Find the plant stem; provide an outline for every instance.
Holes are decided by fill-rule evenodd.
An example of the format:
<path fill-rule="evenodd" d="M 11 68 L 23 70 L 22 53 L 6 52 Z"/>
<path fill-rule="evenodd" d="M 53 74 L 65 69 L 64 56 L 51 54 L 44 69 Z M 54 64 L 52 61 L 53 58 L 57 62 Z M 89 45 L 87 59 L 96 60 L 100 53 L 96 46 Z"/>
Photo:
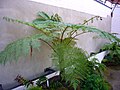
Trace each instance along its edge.
<path fill-rule="evenodd" d="M 67 26 L 62 33 L 61 38 L 61 43 L 65 32 L 69 26 Z"/>
<path fill-rule="evenodd" d="M 71 37 L 70 42 L 69 40 L 68 44 L 76 37 L 82 34 L 86 33 L 87 32 L 83 32 L 81 33 L 74 35 L 76 36 Z"/>
<path fill-rule="evenodd" d="M 84 25 L 89 22 L 96 18 L 102 18 L 99 16 L 95 16 L 87 20 L 82 24 L 80 25 Z M 71 34 L 71 38 L 73 34 L 74 35 L 75 32 L 76 34 L 77 30 L 76 30 Z M 81 34 L 80 33 L 80 35 L 81 35 Z M 78 35 L 77 34 L 77 36 L 78 36 Z M 76 37 L 76 36 L 75 35 L 75 37 Z"/>
<path fill-rule="evenodd" d="M 88 32 L 84 32 L 77 34 L 71 38 L 74 38 L 82 34 L 83 34 Z"/>
<path fill-rule="evenodd" d="M 32 45 L 30 45 L 30 55 L 32 58 L 32 54 L 33 50 Z"/>
<path fill-rule="evenodd" d="M 84 25 L 90 21 L 91 21 L 95 18 L 102 18 L 99 16 L 95 16 L 85 21 L 82 25 Z"/>
<path fill-rule="evenodd" d="M 56 52 L 54 48 L 51 46 L 53 45 L 51 45 L 46 41 L 40 38 L 39 40 L 43 41 L 44 42 L 55 52 Z"/>

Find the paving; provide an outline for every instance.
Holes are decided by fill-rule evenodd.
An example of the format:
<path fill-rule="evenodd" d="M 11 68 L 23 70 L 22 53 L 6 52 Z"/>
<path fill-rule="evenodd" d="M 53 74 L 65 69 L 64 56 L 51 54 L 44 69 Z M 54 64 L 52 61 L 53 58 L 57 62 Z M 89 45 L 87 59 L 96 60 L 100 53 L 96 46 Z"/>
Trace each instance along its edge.
<path fill-rule="evenodd" d="M 108 67 L 107 70 L 108 70 L 107 77 L 108 82 L 112 85 L 113 90 L 120 90 L 120 66 L 111 66 L 113 67 Z"/>

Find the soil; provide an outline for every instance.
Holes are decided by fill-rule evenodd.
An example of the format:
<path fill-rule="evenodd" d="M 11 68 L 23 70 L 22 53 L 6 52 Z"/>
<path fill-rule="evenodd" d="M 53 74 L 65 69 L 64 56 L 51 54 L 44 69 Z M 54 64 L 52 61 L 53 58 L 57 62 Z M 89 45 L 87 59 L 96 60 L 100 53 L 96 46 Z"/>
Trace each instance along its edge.
<path fill-rule="evenodd" d="M 112 86 L 113 90 L 120 90 L 120 65 L 118 66 L 111 66 L 107 67 L 107 70 L 106 77 L 108 81 Z"/>

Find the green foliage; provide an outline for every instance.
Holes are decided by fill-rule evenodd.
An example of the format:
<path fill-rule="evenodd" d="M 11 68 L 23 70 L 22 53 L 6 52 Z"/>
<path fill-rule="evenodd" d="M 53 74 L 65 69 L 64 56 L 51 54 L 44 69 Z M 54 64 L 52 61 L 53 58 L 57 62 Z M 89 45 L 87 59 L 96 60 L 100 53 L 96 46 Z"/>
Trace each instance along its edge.
<path fill-rule="evenodd" d="M 47 35 L 52 34 L 59 33 L 61 36 L 63 33 L 67 33 L 68 37 L 72 37 L 73 38 L 77 36 L 82 33 L 77 33 L 75 32 L 79 31 L 83 31 L 81 32 L 83 33 L 81 34 L 86 33 L 90 32 L 98 34 L 98 36 L 103 37 L 101 38 L 105 38 L 111 41 L 114 41 L 119 42 L 120 40 L 116 37 L 110 33 L 103 31 L 100 30 L 95 28 L 96 27 L 85 26 L 84 24 L 80 25 L 81 24 L 76 24 L 64 23 L 61 19 L 61 17 L 57 14 L 50 16 L 43 12 L 39 12 L 39 18 L 38 18 L 34 20 L 33 21 L 32 23 L 28 22 L 26 22 L 19 20 L 6 17 L 3 17 L 3 19 L 5 19 L 7 21 L 11 22 L 15 22 L 27 25 L 32 27 L 36 29 L 41 31 L 43 33 Z M 58 18 L 61 20 L 52 19 L 52 17 L 54 18 Z M 60 38 L 59 34 L 58 37 Z M 67 30 L 66 28 L 67 26 Z"/>
<path fill-rule="evenodd" d="M 32 27 L 40 31 L 44 34 L 46 35 L 53 34 L 53 32 L 57 30 L 57 31 L 61 29 L 61 27 L 62 29 L 64 24 L 60 23 L 62 21 L 61 17 L 57 14 L 50 16 L 48 15 L 44 12 L 38 12 L 38 14 L 39 18 L 36 19 L 31 22 L 25 22 L 17 19 L 13 19 L 8 17 L 4 17 L 2 18 L 9 22 L 15 22 L 27 25 Z"/>
<path fill-rule="evenodd" d="M 115 36 L 110 33 L 103 31 L 100 30 L 94 27 L 87 26 L 83 25 L 73 25 L 72 28 L 77 28 L 75 29 L 81 30 L 85 33 L 90 32 L 98 34 L 99 37 L 107 39 L 111 41 L 113 41 L 120 42 L 120 39 L 119 39 Z"/>
<path fill-rule="evenodd" d="M 88 61 L 89 73 L 90 74 L 94 74 L 92 73 L 97 74 L 99 74 L 97 75 L 103 76 L 103 72 L 106 70 L 106 66 L 104 64 L 97 62 L 99 61 L 95 58 L 94 58 L 90 61 Z"/>
<path fill-rule="evenodd" d="M 112 42 L 114 43 L 104 45 L 102 48 L 103 51 L 108 50 L 109 50 L 112 57 L 115 55 L 120 55 L 120 48 L 119 43 L 115 42 Z"/>
<path fill-rule="evenodd" d="M 82 49 L 75 47 L 73 47 L 73 45 L 65 43 L 64 44 L 64 39 L 63 42 L 58 44 L 56 44 L 58 45 L 54 47 L 56 51 L 57 52 L 53 52 L 52 57 L 52 59 L 57 68 L 61 71 L 62 78 L 66 80 L 66 82 L 70 83 L 70 85 L 74 87 L 75 90 L 80 83 L 80 80 L 83 80 L 87 74 L 87 58 L 85 54 L 85 50 L 84 52 Z"/>
<path fill-rule="evenodd" d="M 89 66 L 88 70 L 89 68 L 88 73 L 89 73 L 83 81 L 82 80 L 81 86 L 81 90 L 110 90 L 110 88 L 111 88 L 109 84 L 104 78 L 103 72 L 105 71 L 105 65 L 97 62 L 97 59 L 94 58 L 92 61 L 89 61 L 88 68 Z"/>
<path fill-rule="evenodd" d="M 4 50 L 5 51 L 0 52 L 0 63 L 6 63 L 8 61 L 15 60 L 19 60 L 17 59 L 21 56 L 25 56 L 29 54 L 30 55 L 32 55 L 32 52 L 34 48 L 38 49 L 39 50 L 41 45 L 40 40 L 42 40 L 51 41 L 52 39 L 52 37 L 49 38 L 49 37 L 43 34 L 36 34 L 28 37 L 26 37 L 22 39 L 20 39 L 9 44 L 7 46 Z"/>
<path fill-rule="evenodd" d="M 97 20 L 102 20 L 102 17 L 98 16 L 95 16 L 87 20 L 84 20 L 84 23 L 81 25 L 83 25 L 87 24 L 87 26 L 90 21 L 91 21 L 92 24 L 95 18 Z"/>
<path fill-rule="evenodd" d="M 66 37 L 67 37 L 66 39 L 68 40 L 65 41 L 69 43 L 73 40 L 75 40 L 75 37 L 79 35 L 80 34 L 82 33 L 74 33 L 77 31 L 81 30 L 83 35 L 83 33 L 91 32 L 96 33 L 100 36 L 104 38 L 106 38 L 112 41 L 117 41 L 117 42 L 120 40 L 111 34 L 100 30 L 92 27 L 82 25 L 74 24 L 70 24 L 62 22 L 60 18 L 62 18 L 56 14 L 51 16 L 50 16 L 43 12 L 39 12 L 38 14 L 39 18 L 34 20 L 33 21 L 32 23 L 28 22 L 26 22 L 19 20 L 6 17 L 3 18 L 6 20 L 12 22 L 16 22 L 30 26 L 34 28 L 36 28 L 36 29 L 41 31 L 41 33 L 37 35 L 28 37 L 27 38 L 16 41 L 8 45 L 5 50 L 0 53 L 0 62 L 3 63 L 4 63 L 9 60 L 9 61 L 14 60 L 18 60 L 19 57 L 23 55 L 29 54 L 32 50 L 31 47 L 39 48 L 38 47 L 40 46 L 40 42 L 38 42 L 38 40 L 39 38 L 44 40 L 45 41 L 49 39 L 54 38 L 50 41 L 54 43 L 55 45 L 56 41 L 61 41 Z M 55 18 L 59 18 L 58 20 Z M 35 38 L 35 39 L 32 38 L 36 37 Z M 69 41 L 70 42 L 66 41 L 69 40 Z M 51 46 L 53 45 L 48 45 Z"/>
<path fill-rule="evenodd" d="M 44 12 L 39 12 L 36 14 L 40 17 L 36 19 L 33 21 L 33 23 L 38 24 L 39 24 L 40 21 L 53 20 L 51 21 L 61 22 L 62 20 L 62 19 L 56 12 L 55 16 L 54 14 L 50 16 L 51 15 L 49 15 Z"/>
<path fill-rule="evenodd" d="M 46 82 L 47 80 L 47 78 L 43 76 L 39 77 L 39 78 L 36 84 L 38 85 L 36 86 L 41 86 L 41 84 Z"/>
<path fill-rule="evenodd" d="M 43 90 L 42 87 L 35 86 L 31 86 L 31 87 L 26 90 Z"/>
<path fill-rule="evenodd" d="M 113 42 L 109 44 L 105 44 L 102 48 L 103 51 L 108 50 L 110 52 L 108 53 L 110 54 L 106 55 L 105 60 L 102 61 L 105 62 L 110 62 L 116 65 L 119 64 L 120 64 L 120 48 L 119 43 L 115 42 Z"/>
<path fill-rule="evenodd" d="M 120 40 L 116 37 L 109 33 L 100 30 L 95 28 L 96 27 L 85 26 L 86 22 L 88 23 L 88 21 L 93 20 L 93 18 L 86 21 L 82 24 L 76 24 L 64 23 L 61 18 L 58 14 L 51 15 L 51 16 L 47 14 L 44 12 L 38 12 L 38 18 L 34 20 L 31 22 L 26 22 L 19 20 L 6 17 L 2 18 L 5 19 L 7 21 L 11 22 L 15 22 L 30 26 L 40 31 L 40 33 L 15 41 L 7 46 L 4 51 L 3 50 L 0 54 L 0 63 L 6 63 L 6 61 L 15 60 L 16 60 L 21 56 L 23 56 L 29 54 L 32 56 L 32 52 L 35 47 L 36 49 L 37 47 L 38 51 L 41 44 L 40 41 L 44 42 L 45 43 L 49 46 L 50 46 L 53 51 L 52 56 L 53 63 L 58 69 L 61 72 L 60 75 L 62 78 L 64 80 L 71 86 L 76 90 L 76 89 L 81 82 L 81 80 L 83 81 L 88 79 L 88 82 L 89 82 L 93 81 L 90 79 L 93 78 L 94 74 L 96 75 L 95 78 L 98 78 L 98 82 L 95 79 L 93 83 L 93 84 L 97 82 L 97 84 L 98 86 L 98 83 L 104 81 L 104 80 L 100 78 L 101 76 L 102 78 L 102 72 L 103 66 L 94 60 L 90 62 L 88 60 L 88 56 L 87 58 L 86 53 L 83 49 L 75 47 L 76 41 L 74 40 L 77 40 L 76 37 L 82 34 L 91 32 L 94 33 L 103 38 L 105 38 L 111 41 L 119 42 Z M 100 76 L 99 78 L 98 74 L 100 74 Z M 85 82 L 88 84 L 90 84 L 89 83 Z"/>
<path fill-rule="evenodd" d="M 93 74 L 91 75 L 89 75 L 86 79 L 85 81 L 84 79 L 84 83 L 82 83 L 81 87 L 82 85 L 81 90 L 110 90 L 111 87 L 110 86 L 108 83 L 108 82 L 105 81 L 104 78 L 99 75 Z"/>
<path fill-rule="evenodd" d="M 63 87 L 62 83 L 58 81 L 54 82 L 56 81 L 52 81 L 50 84 L 49 90 L 59 90 L 57 89 Z"/>

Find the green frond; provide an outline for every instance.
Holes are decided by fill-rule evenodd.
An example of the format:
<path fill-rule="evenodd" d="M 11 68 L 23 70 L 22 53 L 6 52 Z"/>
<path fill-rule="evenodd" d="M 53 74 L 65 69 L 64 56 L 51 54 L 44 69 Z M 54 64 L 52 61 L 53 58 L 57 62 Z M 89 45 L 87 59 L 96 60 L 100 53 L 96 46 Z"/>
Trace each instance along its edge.
<path fill-rule="evenodd" d="M 94 16 L 89 19 L 87 20 L 84 20 L 84 23 L 82 25 L 88 24 L 89 22 L 93 23 L 94 19 L 98 20 L 102 20 L 102 17 L 98 16 Z"/>
<path fill-rule="evenodd" d="M 21 56 L 24 56 L 32 54 L 32 50 L 30 50 L 35 48 L 39 50 L 41 45 L 39 38 L 40 39 L 47 41 L 51 41 L 53 39 L 48 37 L 48 36 L 41 34 L 35 34 L 37 35 L 32 35 L 32 36 L 21 39 L 20 39 L 9 44 L 8 44 L 4 50 L 5 51 L 0 52 L 0 62 L 3 63 L 7 62 L 8 61 L 15 60 L 19 60 L 17 59 Z"/>
<path fill-rule="evenodd" d="M 99 75 L 94 74 L 87 76 L 87 77 L 86 81 L 85 79 L 84 82 L 81 86 L 81 90 L 111 90 L 111 87 L 107 81 L 102 77 Z"/>
<path fill-rule="evenodd" d="M 39 12 L 36 14 L 40 17 L 35 20 L 43 21 L 48 20 L 59 22 L 63 21 L 62 20 L 62 18 L 57 14 L 55 14 L 51 15 L 51 16 L 44 12 Z"/>
<path fill-rule="evenodd" d="M 43 34 L 48 35 L 55 31 L 56 33 L 56 31 L 60 32 L 60 30 L 63 30 L 65 26 L 64 23 L 61 23 L 50 20 L 40 21 L 42 20 L 38 19 L 33 20 L 32 24 L 31 22 L 27 22 L 16 19 L 11 18 L 7 17 L 4 17 L 2 18 L 9 22 L 15 22 L 20 23 L 25 25 L 30 26 L 36 29 L 36 30 L 40 30 Z"/>
<path fill-rule="evenodd" d="M 20 20 L 7 17 L 4 17 L 2 18 L 9 22 L 13 22 L 20 23 L 25 25 L 30 26 L 38 30 L 39 30 L 44 34 L 48 35 L 49 33 L 46 32 L 43 27 L 37 25 L 33 23 L 22 21 Z"/>
<path fill-rule="evenodd" d="M 51 20 L 53 21 L 60 22 L 62 21 L 62 19 L 56 12 L 56 14 L 51 16 Z"/>
<path fill-rule="evenodd" d="M 41 17 L 39 18 L 43 18 L 45 20 L 50 20 L 50 16 L 46 13 L 42 11 L 41 13 L 40 11 L 36 14 L 39 16 Z"/>
<path fill-rule="evenodd" d="M 87 74 L 87 58 L 85 52 L 85 51 L 82 50 L 82 49 L 75 47 L 71 46 L 71 45 L 64 42 L 63 42 L 59 44 L 58 44 L 54 47 L 56 51 L 56 53 L 53 52 L 52 57 L 52 59 L 57 68 L 61 71 L 62 78 L 63 78 L 67 81 L 65 82 L 70 82 L 70 85 L 74 87 L 75 90 L 80 83 L 80 80 L 83 80 Z"/>
<path fill-rule="evenodd" d="M 100 49 L 104 51 L 107 50 L 109 51 L 109 54 L 107 54 L 105 59 L 107 59 L 106 63 L 107 62 L 111 62 L 117 65 L 118 64 L 120 63 L 120 47 L 119 43 L 115 42 L 107 44 L 106 44 Z M 105 60 L 104 59 L 104 61 L 105 61 Z"/>
<path fill-rule="evenodd" d="M 46 21 L 46 19 L 42 18 L 38 18 L 32 21 L 34 22 L 32 23 L 36 24 L 36 25 L 41 23 L 41 21 Z"/>
<path fill-rule="evenodd" d="M 48 15 L 44 12 L 39 12 L 36 14 L 40 17 L 34 20 L 33 21 L 34 25 L 35 23 L 36 25 L 41 23 L 41 21 L 43 21 L 50 20 L 50 16 Z"/>
<path fill-rule="evenodd" d="M 79 31 L 80 30 L 86 33 L 89 32 L 95 33 L 99 36 L 103 38 L 107 39 L 113 42 L 113 41 L 118 42 L 120 42 L 120 39 L 119 39 L 115 36 L 110 33 L 97 29 L 98 28 L 83 25 L 73 24 L 66 23 L 62 22 L 58 22 L 55 20 L 48 19 L 46 20 L 41 20 L 40 18 L 33 20 L 33 21 L 32 23 L 26 22 L 19 20 L 6 17 L 4 17 L 4 19 L 10 22 L 16 22 L 30 26 L 36 29 L 41 31 L 43 33 L 47 35 L 54 32 L 59 33 L 61 33 L 62 30 L 63 32 L 65 28 L 68 27 L 75 31 Z M 68 30 L 65 32 L 70 33 L 71 33 L 71 31 L 67 32 Z M 47 16 L 46 17 L 47 19 Z"/>
<path fill-rule="evenodd" d="M 71 28 L 78 30 L 77 31 L 81 30 L 86 33 L 89 32 L 95 33 L 102 38 L 108 39 L 109 40 L 113 42 L 120 42 L 120 39 L 110 33 L 103 31 L 94 27 L 82 25 L 71 25 Z"/>
<path fill-rule="evenodd" d="M 9 22 L 15 22 L 27 25 L 33 27 L 35 27 L 35 24 L 34 23 L 26 22 L 20 20 L 7 17 L 4 17 L 2 18 Z"/>

